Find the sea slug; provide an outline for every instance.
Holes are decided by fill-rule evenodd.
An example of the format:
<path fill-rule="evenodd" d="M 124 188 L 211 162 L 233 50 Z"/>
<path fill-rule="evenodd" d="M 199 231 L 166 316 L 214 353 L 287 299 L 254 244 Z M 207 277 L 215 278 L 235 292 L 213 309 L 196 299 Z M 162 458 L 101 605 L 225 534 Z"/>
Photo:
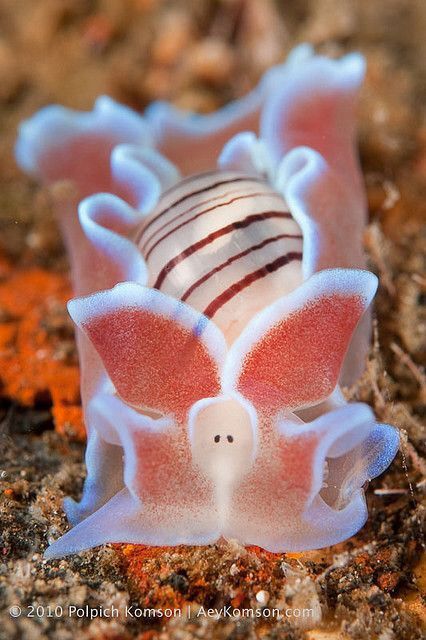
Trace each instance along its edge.
<path fill-rule="evenodd" d="M 111 541 L 163 545 L 212 543 L 222 536 L 275 551 L 296 551 L 322 547 L 346 539 L 361 528 L 367 516 L 363 485 L 388 467 L 398 449 L 397 429 L 377 422 L 367 404 L 347 404 L 338 385 L 352 383 L 362 372 L 370 338 L 369 306 L 377 288 L 377 276 L 367 271 L 361 239 L 366 220 L 365 196 L 355 148 L 355 102 L 365 65 L 359 53 L 332 60 L 314 54 L 310 46 L 302 44 L 291 53 L 286 63 L 270 70 L 249 95 L 208 116 L 186 115 L 166 103 L 154 103 L 142 116 L 104 96 L 98 99 L 91 113 L 79 113 L 57 106 L 46 107 L 21 126 L 16 149 L 18 164 L 51 190 L 69 254 L 76 297 L 68 306 L 76 325 L 82 377 L 82 395 L 87 431 L 87 476 L 80 504 L 66 498 L 65 507 L 72 529 L 49 547 L 45 557 L 58 557 Z"/>

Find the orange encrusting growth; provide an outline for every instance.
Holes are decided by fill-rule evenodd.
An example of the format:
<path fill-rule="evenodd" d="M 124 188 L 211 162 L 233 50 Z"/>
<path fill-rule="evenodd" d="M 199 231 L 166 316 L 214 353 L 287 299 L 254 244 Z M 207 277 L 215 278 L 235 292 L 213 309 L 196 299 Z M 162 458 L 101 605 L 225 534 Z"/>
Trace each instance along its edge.
<path fill-rule="evenodd" d="M 72 296 L 68 277 L 39 268 L 13 269 L 5 260 L 0 259 L 0 373 L 1 395 L 29 407 L 37 405 L 41 398 L 52 402 L 52 412 L 56 428 L 59 432 L 84 440 L 85 434 L 80 403 L 79 380 L 79 370 L 76 362 L 69 363 L 64 348 L 63 326 L 59 327 L 54 323 L 49 327 L 49 315 L 61 315 L 62 325 L 67 325 L 65 303 Z M 68 346 L 72 337 L 72 329 L 66 341 Z M 62 323 L 62 310 L 65 319 Z"/>
<path fill-rule="evenodd" d="M 211 597 L 217 587 L 210 581 L 210 575 L 206 572 L 206 557 L 201 548 L 181 545 L 174 547 L 151 547 L 143 545 L 125 544 L 115 544 L 114 547 L 120 557 L 132 588 L 143 606 L 150 607 L 154 606 L 160 609 L 173 608 L 183 609 L 187 606 L 198 602 L 202 604 Z M 229 581 L 234 582 L 230 572 L 232 565 L 236 573 L 235 582 L 238 586 L 233 587 L 228 594 L 221 594 L 235 608 L 248 605 L 250 597 L 262 588 L 267 588 L 274 576 L 280 571 L 279 567 L 286 556 L 296 558 L 301 554 L 275 554 L 254 546 L 235 548 L 220 544 L 208 547 L 209 558 L 207 566 L 215 565 L 218 573 L 229 576 Z M 177 573 L 188 577 L 188 588 L 182 591 L 172 587 L 170 578 Z"/>

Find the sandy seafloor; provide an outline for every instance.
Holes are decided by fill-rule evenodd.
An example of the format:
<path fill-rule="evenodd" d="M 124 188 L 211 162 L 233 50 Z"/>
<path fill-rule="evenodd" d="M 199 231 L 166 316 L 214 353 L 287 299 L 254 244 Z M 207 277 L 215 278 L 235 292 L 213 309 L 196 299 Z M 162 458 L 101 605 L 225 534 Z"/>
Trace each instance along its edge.
<path fill-rule="evenodd" d="M 194 0 L 169 2 L 153 0 L 0 0 L 0 408 L 1 486 L 0 573 L 1 639 L 175 639 L 216 638 L 407 640 L 421 637 L 423 572 L 421 528 L 425 482 L 424 439 L 425 395 L 425 299 L 426 139 L 425 100 L 426 4 L 421 0 L 320 0 L 273 2 L 266 0 Z M 63 560 L 47 562 L 41 558 L 46 544 L 68 528 L 60 503 L 64 495 L 79 496 L 85 471 L 83 461 L 84 445 L 78 389 L 78 369 L 72 327 L 64 306 L 71 294 L 65 253 L 53 218 L 50 195 L 23 175 L 15 165 L 12 151 L 18 123 L 46 103 L 58 102 L 74 108 L 89 109 L 98 94 L 106 93 L 138 110 L 160 97 L 195 111 L 209 112 L 252 88 L 266 67 L 282 60 L 295 43 L 312 42 L 320 51 L 334 56 L 354 49 L 364 52 L 369 67 L 359 106 L 360 153 L 368 194 L 370 222 L 364 239 L 372 270 L 380 276 L 381 286 L 374 305 L 375 333 L 366 374 L 346 396 L 370 403 L 379 419 L 399 426 L 403 446 L 391 468 L 368 486 L 369 520 L 358 536 L 332 548 L 303 554 L 274 554 L 225 542 L 206 548 L 150 548 L 127 545 L 108 546 Z M 267 602 L 267 608 L 313 608 L 310 619 L 242 618 L 196 616 L 199 607 L 259 608 Z M 125 617 L 125 607 L 190 609 L 192 617 Z M 115 605 L 120 617 L 91 619 L 68 610 L 70 605 L 96 611 Z M 20 606 L 23 615 L 11 617 L 11 606 Z"/>

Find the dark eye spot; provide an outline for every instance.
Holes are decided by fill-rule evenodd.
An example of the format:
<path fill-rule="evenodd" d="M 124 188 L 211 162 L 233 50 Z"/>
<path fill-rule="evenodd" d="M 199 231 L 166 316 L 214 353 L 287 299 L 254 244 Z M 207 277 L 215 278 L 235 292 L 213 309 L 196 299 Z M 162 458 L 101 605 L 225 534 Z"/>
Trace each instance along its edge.
<path fill-rule="evenodd" d="M 227 438 L 228 442 L 231 443 L 235 440 L 234 439 L 232 435 L 228 435 Z"/>
<path fill-rule="evenodd" d="M 216 435 L 214 438 L 214 442 L 217 443 L 220 441 L 220 435 Z"/>

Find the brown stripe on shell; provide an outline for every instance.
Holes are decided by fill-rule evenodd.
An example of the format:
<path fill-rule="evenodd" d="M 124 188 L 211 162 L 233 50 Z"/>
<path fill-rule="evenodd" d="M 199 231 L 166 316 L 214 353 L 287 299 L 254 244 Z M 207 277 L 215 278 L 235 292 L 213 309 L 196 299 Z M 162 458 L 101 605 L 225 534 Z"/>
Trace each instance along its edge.
<path fill-rule="evenodd" d="M 143 243 L 140 248 L 143 253 L 146 250 L 147 246 L 150 242 L 161 230 L 165 228 L 174 221 L 183 215 L 185 215 L 201 207 L 223 199 L 227 197 L 236 195 L 238 191 L 232 190 L 220 194 L 216 196 L 210 197 L 204 200 L 198 202 L 189 208 L 179 214 L 170 220 L 154 231 L 152 233 Z M 142 237 L 139 239 L 142 240 Z"/>
<path fill-rule="evenodd" d="M 254 223 L 262 221 L 271 218 L 284 218 L 289 219 L 293 218 L 289 212 L 275 211 L 268 211 L 266 212 L 250 215 L 242 220 L 236 221 L 209 234 L 197 242 L 187 248 L 179 254 L 169 261 L 165 265 L 160 272 L 153 286 L 155 288 L 159 289 L 170 271 L 178 264 L 191 255 L 200 249 L 206 246 L 218 238 L 228 234 L 235 230 L 245 228 Z"/>
<path fill-rule="evenodd" d="M 212 184 L 186 194 L 168 206 L 153 217 L 141 230 L 137 235 L 135 239 L 135 243 L 139 243 L 143 235 L 150 226 L 163 215 L 186 200 L 196 195 L 204 193 L 222 185 L 245 181 L 264 182 L 260 178 L 245 176 L 243 177 L 235 177 L 231 179 L 218 181 Z"/>
<path fill-rule="evenodd" d="M 248 274 L 232 285 L 218 296 L 207 306 L 203 312 L 205 316 L 212 318 L 222 306 L 223 306 L 237 294 L 257 280 L 262 278 L 288 264 L 289 262 L 302 259 L 302 253 L 298 252 L 290 252 L 285 255 L 281 256 L 274 261 Z"/>
<path fill-rule="evenodd" d="M 283 233 L 266 239 L 256 245 L 250 247 L 239 253 L 232 256 L 222 263 L 211 270 L 191 285 L 180 298 L 184 301 L 200 286 L 213 276 L 237 260 L 242 258 L 254 251 L 259 250 L 270 244 L 283 239 L 301 239 L 304 237 L 299 234 L 289 234 Z"/>
<path fill-rule="evenodd" d="M 157 240 L 154 243 L 146 253 L 144 258 L 148 259 L 155 248 L 164 240 L 183 227 L 207 213 L 210 213 L 219 208 L 230 205 L 237 201 L 249 198 L 261 196 L 265 196 L 265 194 L 261 192 L 254 192 L 256 193 L 243 194 L 235 197 L 225 202 L 220 203 L 207 208 L 199 212 L 195 215 L 179 224 L 167 232 Z M 268 198 L 278 198 L 282 201 L 282 197 L 277 193 L 266 194 Z M 188 212 L 184 212 L 175 217 L 174 220 L 186 214 Z"/>

